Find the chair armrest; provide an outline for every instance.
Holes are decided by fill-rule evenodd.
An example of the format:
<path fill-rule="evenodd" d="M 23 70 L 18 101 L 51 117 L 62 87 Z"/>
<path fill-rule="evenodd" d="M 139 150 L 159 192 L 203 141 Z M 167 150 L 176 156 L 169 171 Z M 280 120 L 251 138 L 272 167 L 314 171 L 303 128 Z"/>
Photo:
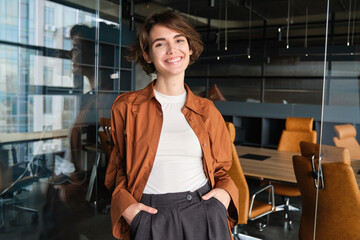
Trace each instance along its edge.
<path fill-rule="evenodd" d="M 266 185 L 255 192 L 252 196 L 249 213 L 249 218 L 250 220 L 254 220 L 266 215 L 274 211 L 275 207 L 274 186 L 273 188 L 273 185 Z M 254 204 L 255 199 L 257 195 L 266 190 L 269 189 L 269 194 L 271 194 L 271 201 L 268 203 L 272 206 L 270 211 L 268 211 L 253 218 L 251 218 L 251 214 L 253 210 Z"/>

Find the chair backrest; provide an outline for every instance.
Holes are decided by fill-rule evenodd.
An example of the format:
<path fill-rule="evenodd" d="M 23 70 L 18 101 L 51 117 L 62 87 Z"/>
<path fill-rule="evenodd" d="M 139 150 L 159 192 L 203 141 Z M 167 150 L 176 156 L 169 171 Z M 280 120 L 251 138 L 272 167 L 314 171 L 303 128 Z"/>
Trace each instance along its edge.
<path fill-rule="evenodd" d="M 356 130 L 354 126 L 350 124 L 346 124 L 342 125 L 338 125 L 334 126 L 334 129 L 336 133 L 337 137 L 334 137 L 333 139 L 335 146 L 348 148 L 347 149 L 349 150 L 351 158 L 354 159 L 360 159 L 360 148 L 359 144 L 356 139 Z"/>
<path fill-rule="evenodd" d="M 317 133 L 313 129 L 313 118 L 301 118 L 288 117 L 286 120 L 286 126 L 282 133 L 279 143 L 278 148 L 279 151 L 283 151 L 300 152 L 300 142 L 303 141 L 309 142 L 316 143 Z"/>
<path fill-rule="evenodd" d="M 102 147 L 107 157 L 109 157 L 111 153 L 113 145 L 112 141 L 111 130 L 111 119 L 107 118 L 100 118 L 100 123 L 101 127 L 98 132 L 99 137 L 101 142 Z"/>
<path fill-rule="evenodd" d="M 235 183 L 239 191 L 239 202 L 238 223 L 236 224 L 247 224 L 249 212 L 249 190 L 247 182 L 242 169 L 234 143 L 236 131 L 234 125 L 230 122 L 226 122 L 226 125 L 229 131 L 231 141 L 232 145 L 232 165 L 228 172 L 228 173 L 232 179 Z"/>
<path fill-rule="evenodd" d="M 5 167 L 5 165 L 0 162 L 0 193 L 7 187 L 11 184 L 12 178 L 12 169 L 7 167 Z"/>
<path fill-rule="evenodd" d="M 214 84 L 209 88 L 208 93 L 208 98 L 213 101 L 226 101 L 226 99 L 224 95 L 222 93 L 217 85 L 218 84 Z"/>
<path fill-rule="evenodd" d="M 360 193 L 352 167 L 349 165 L 350 161 L 350 156 L 347 149 L 338 147 L 321 145 L 322 153 L 322 170 L 324 178 L 324 189 L 319 190 L 318 197 L 317 219 L 316 230 L 316 240 L 331 239 L 360 239 L 360 233 L 359 229 L 360 223 Z M 300 190 L 302 198 L 302 210 L 299 236 L 301 240 L 313 239 L 316 197 L 316 189 L 312 175 L 312 170 L 311 157 L 315 154 L 316 169 L 318 169 L 318 158 L 319 144 L 301 142 L 301 148 L 302 156 L 293 156 L 293 164 L 298 186 Z"/>

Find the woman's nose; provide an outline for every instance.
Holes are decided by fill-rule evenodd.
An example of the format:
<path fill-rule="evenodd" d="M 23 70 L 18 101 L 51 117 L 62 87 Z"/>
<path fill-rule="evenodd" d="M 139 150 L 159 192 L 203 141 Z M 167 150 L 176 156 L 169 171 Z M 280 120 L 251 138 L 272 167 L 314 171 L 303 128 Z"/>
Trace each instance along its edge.
<path fill-rule="evenodd" d="M 72 57 L 73 49 L 72 49 L 68 52 L 67 52 L 65 56 L 67 57 L 65 58 L 72 59 Z"/>
<path fill-rule="evenodd" d="M 172 54 L 176 49 L 176 48 L 175 44 L 171 43 L 168 43 L 167 48 L 167 54 Z"/>

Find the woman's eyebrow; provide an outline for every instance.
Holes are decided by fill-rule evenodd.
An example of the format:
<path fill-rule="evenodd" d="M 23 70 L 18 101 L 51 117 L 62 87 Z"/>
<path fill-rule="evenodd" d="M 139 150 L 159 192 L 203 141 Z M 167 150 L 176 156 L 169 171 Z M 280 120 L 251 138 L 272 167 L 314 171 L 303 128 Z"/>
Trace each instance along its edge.
<path fill-rule="evenodd" d="M 185 37 L 183 34 L 177 34 L 179 35 L 175 35 L 174 38 Z"/>
<path fill-rule="evenodd" d="M 155 39 L 152 43 L 152 45 L 156 42 L 161 41 L 165 41 L 165 38 L 159 38 Z M 174 39 L 182 37 L 186 37 L 182 34 L 177 34 L 179 35 L 175 35 L 174 38 Z"/>
<path fill-rule="evenodd" d="M 165 41 L 165 38 L 159 38 L 155 39 L 152 43 L 152 46 L 155 42 L 160 41 Z"/>

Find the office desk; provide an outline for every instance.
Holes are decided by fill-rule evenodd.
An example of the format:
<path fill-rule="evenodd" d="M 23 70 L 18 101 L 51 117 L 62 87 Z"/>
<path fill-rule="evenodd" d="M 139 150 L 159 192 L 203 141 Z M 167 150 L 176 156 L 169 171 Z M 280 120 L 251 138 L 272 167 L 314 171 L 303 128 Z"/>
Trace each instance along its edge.
<path fill-rule="evenodd" d="M 36 141 L 52 139 L 59 138 L 66 138 L 68 135 L 69 129 L 60 129 L 58 130 L 49 131 L 43 132 L 35 132 L 15 133 L 10 133 L 0 134 L 0 146 L 4 144 L 8 144 L 25 142 Z"/>
<path fill-rule="evenodd" d="M 262 179 L 266 179 L 289 182 L 296 183 L 295 174 L 293 168 L 292 159 L 293 155 L 301 155 L 297 152 L 289 152 L 277 151 L 276 149 L 272 149 L 253 147 L 243 146 L 237 145 L 236 148 L 238 155 L 241 156 L 247 154 L 261 155 L 265 156 L 269 156 L 269 158 L 262 161 L 244 158 L 239 157 L 241 165 L 245 175 L 250 177 L 254 177 Z M 360 169 L 360 160 L 351 160 L 351 165 L 353 168 L 356 179 L 359 187 L 360 185 L 360 174 L 357 173 Z"/>
<path fill-rule="evenodd" d="M 262 161 L 244 158 L 239 157 L 243 171 L 246 176 L 254 177 L 262 179 L 268 179 L 289 182 L 296 183 L 296 180 L 292 164 L 292 155 L 299 155 L 299 153 L 293 152 L 284 152 L 273 149 L 243 146 L 237 145 L 236 148 L 238 156 L 241 156 L 247 154 L 262 155 L 271 157 Z"/>

